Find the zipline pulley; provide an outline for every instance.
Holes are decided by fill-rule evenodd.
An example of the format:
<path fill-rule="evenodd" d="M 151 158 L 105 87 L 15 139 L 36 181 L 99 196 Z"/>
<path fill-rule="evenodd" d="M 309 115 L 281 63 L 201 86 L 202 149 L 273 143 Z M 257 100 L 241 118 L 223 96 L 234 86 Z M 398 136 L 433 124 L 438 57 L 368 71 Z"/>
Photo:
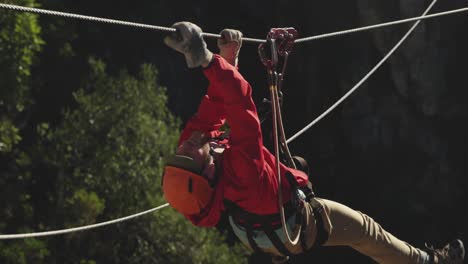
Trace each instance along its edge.
<path fill-rule="evenodd" d="M 278 87 L 278 91 L 281 93 L 282 82 L 284 78 L 285 70 L 287 65 L 288 57 L 292 50 L 295 41 L 298 35 L 297 31 L 293 28 L 272 28 L 267 35 L 266 43 L 261 43 L 258 48 L 259 57 L 266 68 L 269 75 L 269 83 L 275 83 Z M 282 64 L 282 68 L 281 73 L 277 73 L 277 68 L 280 62 L 279 57 L 283 57 Z M 270 45 L 270 57 L 268 57 L 266 49 Z"/>

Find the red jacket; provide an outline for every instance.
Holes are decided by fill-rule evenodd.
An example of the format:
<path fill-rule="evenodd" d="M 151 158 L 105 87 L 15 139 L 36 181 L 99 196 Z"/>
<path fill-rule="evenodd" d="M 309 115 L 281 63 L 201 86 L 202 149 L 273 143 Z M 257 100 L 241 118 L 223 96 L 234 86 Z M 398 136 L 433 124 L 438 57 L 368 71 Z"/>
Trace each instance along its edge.
<path fill-rule="evenodd" d="M 213 60 L 209 66 L 203 70 L 210 83 L 206 94 L 203 98 L 197 112 L 187 123 L 182 133 L 179 144 L 189 137 L 193 131 L 198 130 L 209 134 L 213 137 L 218 136 L 221 132 L 217 130 L 227 121 L 231 129 L 228 143 L 217 171 L 218 180 L 213 197 L 206 209 L 200 215 L 184 215 L 197 226 L 213 226 L 218 223 L 221 213 L 224 209 L 224 199 L 233 202 L 245 210 L 257 214 L 271 214 L 279 212 L 278 203 L 278 180 L 276 175 L 275 156 L 263 146 L 260 123 L 255 105 L 251 96 L 252 92 L 251 86 L 242 76 L 235 67 L 231 65 L 219 55 L 214 55 Z M 301 171 L 289 168 L 281 163 L 280 168 L 281 172 L 284 202 L 288 201 L 291 196 L 290 186 L 285 176 L 285 172 L 290 171 L 296 178 L 300 186 L 305 186 L 307 182 L 307 175 Z"/>

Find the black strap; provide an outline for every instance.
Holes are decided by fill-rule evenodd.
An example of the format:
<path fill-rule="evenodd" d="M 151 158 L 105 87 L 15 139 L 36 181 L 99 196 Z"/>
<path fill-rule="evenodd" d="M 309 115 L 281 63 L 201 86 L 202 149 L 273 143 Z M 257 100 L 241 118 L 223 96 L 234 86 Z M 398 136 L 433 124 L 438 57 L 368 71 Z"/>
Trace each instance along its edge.
<path fill-rule="evenodd" d="M 316 230 L 317 228 L 316 239 L 314 245 L 322 246 L 328 239 L 329 234 L 328 233 L 325 229 L 324 223 L 323 220 L 322 213 L 324 209 L 322 205 L 318 205 L 318 207 L 315 203 L 311 203 L 315 220 L 316 220 Z"/>
<path fill-rule="evenodd" d="M 246 227 L 247 225 L 251 225 L 254 230 L 263 230 L 262 225 L 267 223 L 271 225 L 273 229 L 275 229 L 281 226 L 281 216 L 279 213 L 266 215 L 260 215 L 249 212 L 244 210 L 231 202 L 228 209 L 235 223 L 242 227 Z M 297 209 L 291 200 L 284 205 L 284 209 L 285 217 L 288 218 L 292 216 L 298 212 Z"/>
<path fill-rule="evenodd" d="M 253 238 L 253 230 L 263 231 L 267 236 L 273 245 L 279 252 L 285 256 L 290 256 L 292 255 L 287 249 L 281 240 L 275 232 L 271 221 L 280 221 L 280 214 L 263 215 L 259 215 L 248 212 L 239 207 L 234 203 L 227 201 L 225 201 L 229 209 L 235 223 L 245 228 L 248 241 L 251 248 L 256 252 L 264 252 L 258 245 Z M 285 206 L 285 216 L 288 218 L 297 212 L 297 209 L 293 207 L 293 203 L 287 203 Z M 299 213 L 296 217 L 301 217 Z"/>
<path fill-rule="evenodd" d="M 281 240 L 275 232 L 271 227 L 271 226 L 267 224 L 263 224 L 263 229 L 265 233 L 268 237 L 274 246 L 279 252 L 285 256 L 289 256 L 293 255 L 291 253 L 285 246 Z M 287 228 L 286 226 L 282 228 Z"/>
<path fill-rule="evenodd" d="M 253 234 L 252 225 L 247 225 L 246 228 L 246 232 L 249 244 L 252 249 L 256 252 L 263 252 L 253 238 Z"/>
<path fill-rule="evenodd" d="M 307 228 L 306 223 L 305 216 L 301 214 L 299 214 L 297 215 L 301 217 L 301 234 L 300 238 L 301 246 L 303 250 L 303 252 L 306 252 L 307 250 L 307 234 L 306 232 Z"/>

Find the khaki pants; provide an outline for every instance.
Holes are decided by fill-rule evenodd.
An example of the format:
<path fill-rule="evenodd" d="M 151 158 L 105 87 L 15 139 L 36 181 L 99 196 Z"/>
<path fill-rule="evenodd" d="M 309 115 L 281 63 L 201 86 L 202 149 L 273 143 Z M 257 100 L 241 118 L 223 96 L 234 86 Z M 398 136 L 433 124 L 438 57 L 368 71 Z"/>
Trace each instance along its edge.
<path fill-rule="evenodd" d="M 315 201 L 324 207 L 322 214 L 324 224 L 329 236 L 324 246 L 348 246 L 369 257 L 379 263 L 402 264 L 415 264 L 424 263 L 426 253 L 395 237 L 384 229 L 370 217 L 339 203 L 323 199 L 315 198 Z M 304 233 L 307 248 L 310 249 L 314 244 L 317 232 L 314 215 L 310 204 L 307 204 L 303 210 L 306 223 L 306 229 Z M 299 254 L 303 252 L 302 248 L 300 244 L 293 246 L 286 242 L 285 244 L 290 253 Z M 273 247 L 271 248 L 263 248 L 264 252 L 274 255 L 282 255 Z M 290 234 L 293 238 L 299 231 L 299 226 L 294 226 Z"/>

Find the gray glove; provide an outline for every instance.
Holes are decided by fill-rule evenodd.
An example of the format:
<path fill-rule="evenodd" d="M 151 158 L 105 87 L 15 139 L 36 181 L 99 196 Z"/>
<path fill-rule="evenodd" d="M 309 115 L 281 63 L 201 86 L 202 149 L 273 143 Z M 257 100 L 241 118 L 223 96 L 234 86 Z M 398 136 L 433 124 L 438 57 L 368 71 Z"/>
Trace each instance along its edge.
<path fill-rule="evenodd" d="M 237 66 L 239 52 L 242 45 L 242 34 L 240 31 L 232 29 L 224 29 L 220 32 L 221 38 L 217 42 L 218 47 L 220 51 L 220 55 L 230 63 L 234 66 Z"/>
<path fill-rule="evenodd" d="M 202 32 L 201 28 L 194 24 L 189 22 L 178 22 L 172 25 L 177 31 L 173 34 L 164 38 L 165 44 L 170 47 L 179 52 L 184 54 L 188 68 L 193 68 L 198 67 L 204 65 L 208 65 L 214 55 L 209 51 L 205 42 L 202 37 Z"/>

